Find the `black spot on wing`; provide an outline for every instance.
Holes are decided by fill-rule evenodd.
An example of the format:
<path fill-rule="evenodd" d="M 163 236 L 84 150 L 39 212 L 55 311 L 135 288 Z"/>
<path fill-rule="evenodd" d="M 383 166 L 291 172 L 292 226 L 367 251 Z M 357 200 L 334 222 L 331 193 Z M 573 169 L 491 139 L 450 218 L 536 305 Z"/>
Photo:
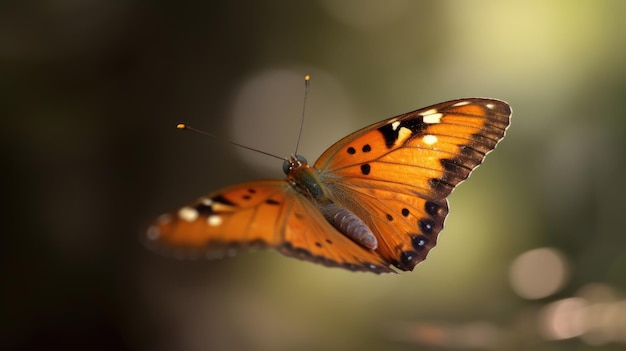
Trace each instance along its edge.
<path fill-rule="evenodd" d="M 369 174 L 371 170 L 371 166 L 368 164 L 364 164 L 360 167 L 362 175 L 369 175 Z"/>
<path fill-rule="evenodd" d="M 416 251 L 408 250 L 406 251 L 402 251 L 400 255 L 400 259 L 398 263 L 397 264 L 398 268 L 403 270 L 406 271 L 412 271 L 416 264 L 420 262 L 419 257 L 419 253 Z"/>
<path fill-rule="evenodd" d="M 442 205 L 435 203 L 437 202 L 431 201 L 426 201 L 425 206 L 424 205 L 426 213 L 432 216 L 441 216 L 441 213 Z"/>
<path fill-rule="evenodd" d="M 392 122 L 377 129 L 384 138 L 386 147 L 391 149 L 395 144 L 398 139 L 400 130 L 404 127 L 410 130 L 414 134 L 420 134 L 426 127 L 427 129 L 427 124 L 423 122 L 423 118 L 420 116 L 402 120 L 400 119 L 395 121 L 400 123 L 396 125 L 395 129 Z"/>
<path fill-rule="evenodd" d="M 211 205 L 206 205 L 202 203 L 199 204 L 195 206 L 197 207 L 193 208 L 201 215 L 207 216 L 211 215 L 215 213 Z"/>
<path fill-rule="evenodd" d="M 432 219 L 428 218 L 423 218 L 418 221 L 418 225 L 422 233 L 429 235 L 433 233 L 437 227 L 437 223 Z"/>
<path fill-rule="evenodd" d="M 213 196 L 212 200 L 217 203 L 231 206 L 235 206 L 235 203 L 227 199 L 222 195 L 218 195 L 214 197 Z"/>
<path fill-rule="evenodd" d="M 380 127 L 378 130 L 382 135 L 385 141 L 385 144 L 388 149 L 393 147 L 393 146 L 398 138 L 398 129 L 397 127 L 394 131 L 392 124 L 387 124 L 387 125 Z"/>
<path fill-rule="evenodd" d="M 444 220 L 448 213 L 447 199 L 443 199 L 441 200 L 430 200 L 425 202 L 424 208 L 425 212 L 430 217 L 421 218 L 416 222 L 422 234 L 424 234 L 434 238 L 433 236 L 439 233 L 443 228 Z"/>
<path fill-rule="evenodd" d="M 426 248 L 430 241 L 428 238 L 422 235 L 416 234 L 412 234 L 410 235 L 412 247 L 417 251 L 420 252 L 424 250 Z"/>

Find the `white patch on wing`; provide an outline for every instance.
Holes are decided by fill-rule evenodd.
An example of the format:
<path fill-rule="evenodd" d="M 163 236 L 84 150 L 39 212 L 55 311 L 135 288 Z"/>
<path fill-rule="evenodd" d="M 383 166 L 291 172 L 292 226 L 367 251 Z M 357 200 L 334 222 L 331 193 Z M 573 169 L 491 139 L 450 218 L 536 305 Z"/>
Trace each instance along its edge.
<path fill-rule="evenodd" d="M 413 133 L 411 130 L 405 127 L 401 127 L 399 131 L 398 132 L 398 137 L 396 143 L 399 144 L 404 143 Z"/>
<path fill-rule="evenodd" d="M 432 145 L 438 142 L 438 138 L 434 135 L 433 135 L 427 134 L 429 135 L 425 135 L 422 139 L 423 142 L 428 145 Z"/>
<path fill-rule="evenodd" d="M 435 113 L 433 114 L 423 116 L 423 122 L 429 124 L 436 124 L 441 122 L 441 117 L 444 115 L 440 113 Z"/>
<path fill-rule="evenodd" d="M 395 131 L 396 131 L 399 126 L 400 126 L 401 122 L 397 121 L 396 121 L 392 123 L 391 122 L 392 130 Z"/>
<path fill-rule="evenodd" d="M 222 217 L 218 215 L 212 215 L 207 218 L 207 222 L 209 226 L 216 227 L 221 225 L 223 221 Z"/>
<path fill-rule="evenodd" d="M 198 217 L 198 211 L 190 207 L 182 207 L 178 212 L 178 217 L 182 220 L 189 222 L 191 222 L 195 221 Z"/>

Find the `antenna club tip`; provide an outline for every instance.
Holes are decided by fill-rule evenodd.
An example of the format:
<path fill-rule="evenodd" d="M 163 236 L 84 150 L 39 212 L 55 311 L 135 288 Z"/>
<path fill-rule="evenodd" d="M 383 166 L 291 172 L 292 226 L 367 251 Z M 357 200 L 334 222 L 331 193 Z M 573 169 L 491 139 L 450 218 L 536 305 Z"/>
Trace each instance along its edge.
<path fill-rule="evenodd" d="M 310 75 L 306 74 L 304 78 L 307 83 L 310 79 Z"/>
<path fill-rule="evenodd" d="M 177 124 L 176 128 L 179 129 L 186 129 L 187 127 L 184 123 L 180 123 L 178 124 Z"/>

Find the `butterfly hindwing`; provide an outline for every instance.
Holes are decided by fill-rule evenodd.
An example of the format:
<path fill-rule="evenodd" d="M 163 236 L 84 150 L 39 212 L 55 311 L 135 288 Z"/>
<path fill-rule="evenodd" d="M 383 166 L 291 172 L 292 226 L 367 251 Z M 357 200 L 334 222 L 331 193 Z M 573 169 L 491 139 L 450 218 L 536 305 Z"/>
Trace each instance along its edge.
<path fill-rule="evenodd" d="M 291 208 L 285 219 L 284 236 L 283 242 L 278 249 L 285 255 L 307 260 L 332 267 L 340 267 L 355 271 L 367 271 L 376 273 L 393 272 L 389 267 L 389 263 L 375 251 L 367 249 L 357 244 L 334 228 L 320 213 L 318 209 L 308 199 L 294 191 L 295 201 L 290 202 Z"/>
<path fill-rule="evenodd" d="M 430 249 L 435 246 L 439 232 L 443 229 L 444 220 L 448 212 L 447 199 L 435 199 L 427 200 L 421 197 L 398 192 L 375 188 L 363 189 L 347 188 L 340 185 L 330 188 L 337 194 L 351 194 L 358 190 L 360 195 L 357 202 L 351 197 L 337 197 L 342 199 L 339 203 L 349 208 L 367 224 L 376 236 L 378 241 L 377 253 L 391 264 L 402 270 L 412 270 L 415 265 L 425 259 Z"/>
<path fill-rule="evenodd" d="M 338 203 L 354 212 L 372 229 L 379 242 L 378 252 L 386 260 L 402 270 L 410 270 L 423 259 L 435 243 L 448 211 L 446 198 L 457 184 L 466 179 L 503 137 L 508 126 L 511 112 L 509 105 L 499 100 L 472 98 L 447 102 L 391 118 L 362 129 L 341 140 L 329 148 L 317 161 L 314 167 L 320 171 L 320 176 Z"/>

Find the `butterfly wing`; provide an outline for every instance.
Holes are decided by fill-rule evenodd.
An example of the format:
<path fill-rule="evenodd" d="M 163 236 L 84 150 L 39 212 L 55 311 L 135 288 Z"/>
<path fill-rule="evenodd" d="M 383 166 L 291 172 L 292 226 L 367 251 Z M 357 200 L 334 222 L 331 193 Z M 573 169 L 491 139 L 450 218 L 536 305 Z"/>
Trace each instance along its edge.
<path fill-rule="evenodd" d="M 335 143 L 316 162 L 314 167 L 320 171 L 320 177 L 338 204 L 352 211 L 371 228 L 379 243 L 377 252 L 386 261 L 403 270 L 412 270 L 416 264 L 424 260 L 428 252 L 436 243 L 438 234 L 442 229 L 448 210 L 446 198 L 458 184 L 465 180 L 504 136 L 510 120 L 511 110 L 508 104 L 499 100 L 474 98 L 446 102 L 391 118 L 362 129 Z"/>
<path fill-rule="evenodd" d="M 275 248 L 286 255 L 330 266 L 336 266 L 358 271 L 368 271 L 377 273 L 392 272 L 388 263 L 373 251 L 362 248 L 340 233 L 325 219 L 314 205 L 285 181 L 275 180 L 249 182 L 229 187 L 203 197 L 177 211 L 161 216 L 147 231 L 148 245 L 158 251 L 185 257 L 205 256 L 209 258 L 218 258 L 251 247 L 268 247 Z"/>

